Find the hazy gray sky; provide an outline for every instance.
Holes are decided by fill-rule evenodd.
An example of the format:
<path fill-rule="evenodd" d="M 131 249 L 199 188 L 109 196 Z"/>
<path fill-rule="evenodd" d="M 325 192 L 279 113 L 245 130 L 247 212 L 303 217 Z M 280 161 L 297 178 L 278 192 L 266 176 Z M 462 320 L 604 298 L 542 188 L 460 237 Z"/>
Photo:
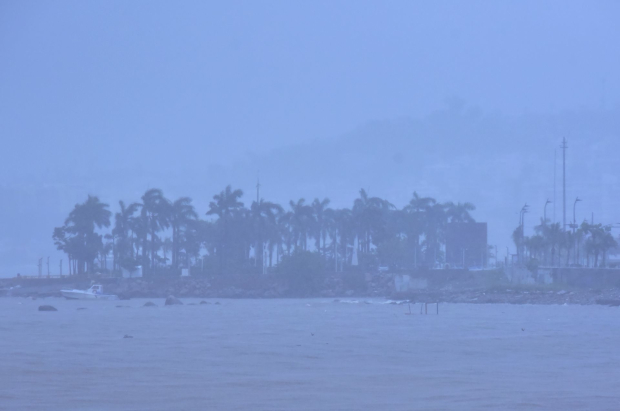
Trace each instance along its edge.
<path fill-rule="evenodd" d="M 136 162 L 148 165 L 185 154 L 190 161 L 226 162 L 248 151 L 264 151 L 292 142 L 336 136 L 370 120 L 425 115 L 455 96 L 488 111 L 515 113 L 599 106 L 604 97 L 607 105 L 618 105 L 620 57 L 617 46 L 620 35 L 620 3 L 593 1 L 486 1 L 438 2 L 416 1 L 305 1 L 220 1 L 216 2 L 78 1 L 51 2 L 5 1 L 0 3 L 0 132 L 6 143 L 1 158 L 11 164 L 33 161 L 51 165 L 80 154 L 85 164 L 100 161 L 103 154 L 120 165 Z M 149 158 L 144 158 L 144 148 L 149 147 Z"/>
<path fill-rule="evenodd" d="M 610 1 L 354 1 L 180 1 L 60 1 L 56 2 L 0 1 L 0 270 L 15 271 L 25 264 L 34 273 L 36 258 L 54 253 L 50 234 L 76 202 L 96 193 L 115 208 L 118 200 L 135 201 L 148 187 L 161 187 L 169 196 L 191 195 L 203 215 L 210 196 L 229 183 L 251 191 L 257 168 L 266 168 L 265 194 L 280 202 L 303 194 L 307 198 L 330 196 L 338 206 L 349 204 L 362 186 L 401 203 L 416 189 L 445 200 L 478 202 L 478 219 L 489 222 L 490 242 L 511 246 L 510 233 L 522 202 L 543 202 L 552 190 L 552 155 L 561 137 L 569 136 L 572 156 L 587 151 L 595 163 L 569 164 L 580 168 L 581 187 L 593 189 L 588 210 L 612 219 L 620 199 L 608 189 L 618 185 L 613 143 L 620 135 L 616 113 L 620 112 L 620 2 Z M 363 128 L 371 121 L 424 119 L 412 126 Z M 468 111 L 465 117 L 453 114 L 436 115 L 438 109 L 458 106 L 463 101 Z M 330 164 L 322 163 L 324 150 L 339 151 Z M 291 170 L 297 164 L 306 164 L 315 174 L 300 176 L 306 170 Z M 288 147 L 320 140 L 308 150 Z M 432 156 L 425 155 L 428 141 L 434 141 Z M 366 144 L 366 150 L 346 151 L 356 144 Z M 456 142 L 468 150 L 446 150 Z M 504 202 L 495 203 L 494 190 L 501 193 Z M 491 177 L 483 183 L 466 176 Z M 287 158 L 308 152 L 313 158 Z M 329 173 L 316 173 L 317 168 L 331 167 Z M 574 185 L 570 194 L 584 195 Z M 392 161 L 396 153 L 404 160 Z M 530 216 L 532 226 L 539 216 Z M 527 135 L 529 143 L 519 143 Z"/>

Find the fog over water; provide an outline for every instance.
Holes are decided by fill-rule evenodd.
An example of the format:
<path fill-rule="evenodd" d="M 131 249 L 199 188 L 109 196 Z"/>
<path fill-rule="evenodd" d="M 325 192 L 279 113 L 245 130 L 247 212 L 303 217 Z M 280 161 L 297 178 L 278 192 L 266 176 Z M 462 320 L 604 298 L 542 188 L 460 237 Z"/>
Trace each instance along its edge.
<path fill-rule="evenodd" d="M 616 2 L 465 2 L 446 5 L 422 2 L 278 2 L 237 2 L 131 3 L 110 1 L 49 3 L 3 2 L 0 6 L 0 139 L 0 276 L 36 273 L 37 258 L 51 256 L 53 268 L 62 256 L 51 241 L 52 228 L 61 225 L 73 205 L 94 193 L 116 210 L 118 200 L 135 201 L 149 188 L 160 187 L 169 198 L 190 195 L 202 215 L 210 199 L 228 183 L 245 191 L 248 204 L 260 169 L 264 198 L 283 203 L 299 198 L 329 197 L 335 207 L 350 205 L 361 187 L 402 207 L 415 190 L 443 201 L 470 201 L 476 205 L 475 219 L 489 222 L 489 244 L 514 248 L 510 236 L 523 203 L 533 206 L 526 222 L 527 231 L 539 220 L 545 199 L 553 197 L 554 151 L 563 137 L 568 138 L 568 198 L 582 197 L 578 217 L 608 223 L 620 221 L 616 160 L 620 147 L 620 55 L 618 51 L 620 5 Z"/>

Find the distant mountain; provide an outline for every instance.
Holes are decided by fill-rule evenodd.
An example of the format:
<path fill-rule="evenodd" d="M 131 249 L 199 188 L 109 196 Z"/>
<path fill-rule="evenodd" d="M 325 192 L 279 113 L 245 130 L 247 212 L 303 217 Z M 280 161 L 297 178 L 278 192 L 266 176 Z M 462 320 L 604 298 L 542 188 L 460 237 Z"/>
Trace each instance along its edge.
<path fill-rule="evenodd" d="M 500 246 L 511 246 L 510 234 L 518 222 L 518 211 L 526 201 L 531 207 L 531 213 L 526 218 L 526 230 L 530 230 L 542 217 L 544 202 L 554 196 L 554 155 L 556 155 L 556 219 L 561 220 L 561 166 L 562 154 L 559 146 L 563 136 L 568 139 L 567 164 L 567 219 L 572 220 L 572 202 L 577 195 L 584 200 L 578 207 L 577 218 L 581 220 L 594 214 L 595 220 L 610 223 L 620 221 L 620 184 L 617 163 L 620 152 L 620 117 L 618 112 L 570 112 L 551 115 L 526 115 L 516 118 L 482 114 L 476 111 L 456 107 L 419 120 L 404 119 L 371 123 L 335 140 L 319 140 L 300 146 L 285 148 L 237 165 L 233 174 L 246 178 L 260 168 L 263 190 L 278 201 L 301 197 L 330 197 L 333 205 L 349 207 L 361 187 L 402 207 L 408 202 L 414 190 L 442 201 L 471 201 L 477 206 L 476 219 L 489 222 L 489 243 Z M 550 205 L 547 210 L 549 219 L 553 217 L 554 206 Z"/>

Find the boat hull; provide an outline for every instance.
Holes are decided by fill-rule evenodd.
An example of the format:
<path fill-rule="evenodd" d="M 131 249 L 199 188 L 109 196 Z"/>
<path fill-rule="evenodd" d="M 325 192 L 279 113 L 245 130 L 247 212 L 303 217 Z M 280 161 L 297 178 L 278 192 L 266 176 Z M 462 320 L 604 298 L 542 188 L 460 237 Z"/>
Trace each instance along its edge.
<path fill-rule="evenodd" d="M 100 294 L 96 294 L 87 292 L 80 290 L 61 290 L 61 295 L 67 299 L 76 300 L 118 300 L 118 296 L 114 295 Z"/>

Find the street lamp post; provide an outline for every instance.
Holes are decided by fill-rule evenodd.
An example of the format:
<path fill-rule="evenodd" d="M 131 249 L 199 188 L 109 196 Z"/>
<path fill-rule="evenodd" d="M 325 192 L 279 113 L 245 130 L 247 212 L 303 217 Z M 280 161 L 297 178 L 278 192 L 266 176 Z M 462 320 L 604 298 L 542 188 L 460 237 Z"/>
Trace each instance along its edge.
<path fill-rule="evenodd" d="M 573 213 L 573 231 L 574 233 L 577 226 L 576 223 L 576 206 L 577 202 L 583 201 L 578 197 L 577 197 L 574 202 Z"/>
<path fill-rule="evenodd" d="M 544 225 L 546 225 L 547 220 L 546 213 L 546 209 L 548 204 L 551 203 L 553 203 L 548 199 L 547 199 L 545 204 L 544 207 Z"/>
<path fill-rule="evenodd" d="M 578 197 L 575 198 L 573 209 L 573 225 L 572 225 L 574 237 L 575 247 L 576 249 L 574 255 L 575 263 L 579 265 L 579 249 L 580 243 L 576 237 L 578 237 L 575 235 L 577 226 L 576 221 L 576 206 L 577 202 L 583 201 Z"/>
<path fill-rule="evenodd" d="M 519 254 L 521 261 L 525 260 L 523 255 L 525 250 L 524 247 L 525 240 L 524 231 L 524 216 L 528 211 L 528 207 L 527 202 L 522 208 L 520 212 L 521 229 L 521 233 L 522 235 L 520 248 L 521 250 Z"/>
<path fill-rule="evenodd" d="M 522 253 L 521 246 L 523 241 L 522 237 L 518 244 L 516 244 L 517 258 L 518 262 L 521 262 L 522 257 L 521 256 L 521 251 Z M 522 236 L 523 238 L 523 219 L 524 209 L 522 208 L 519 213 L 519 227 L 521 231 Z"/>

